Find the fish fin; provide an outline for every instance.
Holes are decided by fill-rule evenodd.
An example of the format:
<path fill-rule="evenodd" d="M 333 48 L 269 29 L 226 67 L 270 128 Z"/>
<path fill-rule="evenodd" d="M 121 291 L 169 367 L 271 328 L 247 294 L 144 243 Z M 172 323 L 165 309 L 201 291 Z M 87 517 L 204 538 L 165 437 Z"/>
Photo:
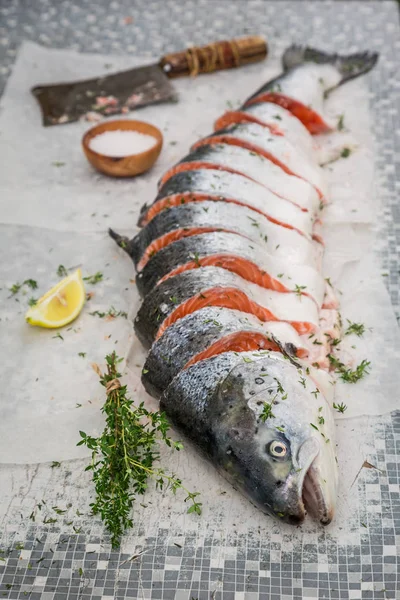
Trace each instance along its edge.
<path fill-rule="evenodd" d="M 317 64 L 330 64 L 336 67 L 342 76 L 340 84 L 357 77 L 371 70 L 377 62 L 379 54 L 374 52 L 363 52 L 347 55 L 330 54 L 311 48 L 303 46 L 292 45 L 283 53 L 282 61 L 284 69 L 287 70 L 307 62 L 313 62 Z"/>
<path fill-rule="evenodd" d="M 295 360 L 296 356 L 297 349 L 295 345 L 291 343 L 282 344 L 276 337 L 272 335 L 271 337 L 272 341 L 276 344 L 282 353 L 292 364 L 298 368 L 302 368 L 300 364 Z"/>
<path fill-rule="evenodd" d="M 109 227 L 108 232 L 111 238 L 125 251 L 129 254 L 131 253 L 132 240 L 130 240 L 125 236 L 123 236 L 119 234 L 110 228 Z"/>

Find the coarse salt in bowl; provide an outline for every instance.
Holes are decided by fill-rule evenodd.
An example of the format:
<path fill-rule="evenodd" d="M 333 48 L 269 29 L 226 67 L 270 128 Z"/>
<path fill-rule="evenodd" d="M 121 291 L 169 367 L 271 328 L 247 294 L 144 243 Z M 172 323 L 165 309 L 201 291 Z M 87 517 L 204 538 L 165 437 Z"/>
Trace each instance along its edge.
<path fill-rule="evenodd" d="M 115 120 L 99 124 L 87 131 L 83 137 L 82 144 L 85 154 L 91 164 L 100 171 L 108 175 L 119 177 L 127 177 L 137 175 L 146 171 L 151 168 L 161 152 L 163 140 L 162 134 L 159 129 L 148 123 L 130 120 Z"/>
<path fill-rule="evenodd" d="M 133 130 L 111 130 L 100 133 L 94 137 L 89 142 L 89 147 L 94 151 L 105 156 L 114 157 L 123 157 L 144 152 L 154 146 L 157 141 L 153 136 Z"/>

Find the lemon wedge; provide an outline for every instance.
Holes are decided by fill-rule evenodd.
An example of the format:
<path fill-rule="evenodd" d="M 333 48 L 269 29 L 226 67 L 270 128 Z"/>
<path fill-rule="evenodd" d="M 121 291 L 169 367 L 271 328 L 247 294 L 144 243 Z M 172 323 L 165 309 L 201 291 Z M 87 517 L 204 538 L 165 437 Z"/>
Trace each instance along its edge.
<path fill-rule="evenodd" d="M 86 297 L 81 270 L 79 269 L 62 280 L 37 301 L 37 303 L 28 310 L 25 316 L 26 321 L 33 326 L 39 326 L 47 328 L 58 328 L 66 325 L 73 321 L 80 313 L 84 305 Z"/>

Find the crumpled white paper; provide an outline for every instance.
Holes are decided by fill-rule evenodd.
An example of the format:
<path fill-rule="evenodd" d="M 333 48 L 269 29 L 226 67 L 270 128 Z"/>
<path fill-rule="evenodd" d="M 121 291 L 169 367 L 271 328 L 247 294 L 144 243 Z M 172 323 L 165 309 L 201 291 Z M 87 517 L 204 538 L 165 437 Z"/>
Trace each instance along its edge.
<path fill-rule="evenodd" d="M 92 361 L 104 366 L 104 356 L 115 349 L 124 358 L 128 357 L 128 380 L 135 400 L 144 400 L 154 408 L 158 404 L 146 395 L 140 383 L 140 374 L 145 354 L 133 333 L 131 319 L 139 307 L 138 295 L 131 279 L 135 277 L 132 262 L 106 235 L 108 226 L 133 236 L 140 205 L 155 198 L 157 180 L 166 168 L 181 158 L 195 140 L 211 131 L 213 121 L 231 105 L 238 105 L 250 92 L 279 71 L 279 63 L 272 61 L 233 71 L 174 81 L 180 97 L 179 104 L 159 105 L 131 113 L 130 117 L 151 122 L 161 128 L 165 137 L 164 148 L 158 162 L 148 174 L 131 180 L 114 180 L 95 172 L 86 161 L 80 145 L 82 135 L 91 125 L 85 122 L 48 128 L 42 128 L 39 108 L 29 90 L 34 85 L 75 79 L 127 68 L 126 58 L 83 55 L 71 51 L 49 50 L 27 42 L 22 47 L 2 101 L 0 120 L 0 143 L 3 151 L 0 167 L 1 194 L 0 231 L 0 327 L 4 358 L 0 364 L 1 397 L 0 406 L 0 458 L 2 462 L 22 463 L 61 460 L 87 455 L 86 449 L 76 447 L 80 429 L 93 434 L 101 429 L 103 421 L 100 409 L 104 400 L 103 390 L 91 366 Z M 331 115 L 344 114 L 344 122 L 359 146 L 348 159 L 340 159 L 327 167 L 333 202 L 325 211 L 326 258 L 325 273 L 340 290 L 343 318 L 363 322 L 370 329 L 364 337 L 346 336 L 345 351 L 356 363 L 365 358 L 371 361 L 371 375 L 355 385 L 337 384 L 337 401 L 348 405 L 345 417 L 382 414 L 397 408 L 399 342 L 396 321 L 373 254 L 374 240 L 373 227 L 379 206 L 374 190 L 373 157 L 365 81 L 358 80 L 348 84 L 333 94 L 329 104 Z M 38 297 L 58 280 L 56 272 L 59 264 L 70 267 L 81 265 L 84 276 L 103 271 L 104 281 L 86 289 L 95 293 L 76 322 L 61 330 L 62 341 L 54 331 L 28 327 L 23 318 L 30 296 Z M 128 313 L 128 319 L 121 317 L 108 321 L 88 314 L 95 310 L 107 311 L 111 306 Z M 343 467 L 348 479 L 360 467 L 362 455 L 352 450 Z M 10 286 L 29 278 L 37 280 L 40 289 L 32 291 L 25 287 L 11 298 Z M 338 422 L 338 443 L 347 449 L 349 424 Z M 333 143 L 321 137 L 321 145 Z M 189 454 L 195 462 L 197 454 Z"/>

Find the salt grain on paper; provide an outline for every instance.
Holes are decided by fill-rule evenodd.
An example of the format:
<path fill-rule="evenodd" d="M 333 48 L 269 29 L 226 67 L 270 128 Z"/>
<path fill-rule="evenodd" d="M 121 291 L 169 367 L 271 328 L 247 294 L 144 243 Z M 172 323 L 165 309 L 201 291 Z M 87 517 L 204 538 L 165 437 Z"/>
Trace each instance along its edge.
<path fill-rule="evenodd" d="M 132 130 L 112 130 L 101 133 L 90 140 L 89 145 L 90 149 L 105 156 L 114 157 L 128 156 L 141 153 L 149 149 L 155 145 L 156 140 L 153 136 L 145 134 Z"/>

